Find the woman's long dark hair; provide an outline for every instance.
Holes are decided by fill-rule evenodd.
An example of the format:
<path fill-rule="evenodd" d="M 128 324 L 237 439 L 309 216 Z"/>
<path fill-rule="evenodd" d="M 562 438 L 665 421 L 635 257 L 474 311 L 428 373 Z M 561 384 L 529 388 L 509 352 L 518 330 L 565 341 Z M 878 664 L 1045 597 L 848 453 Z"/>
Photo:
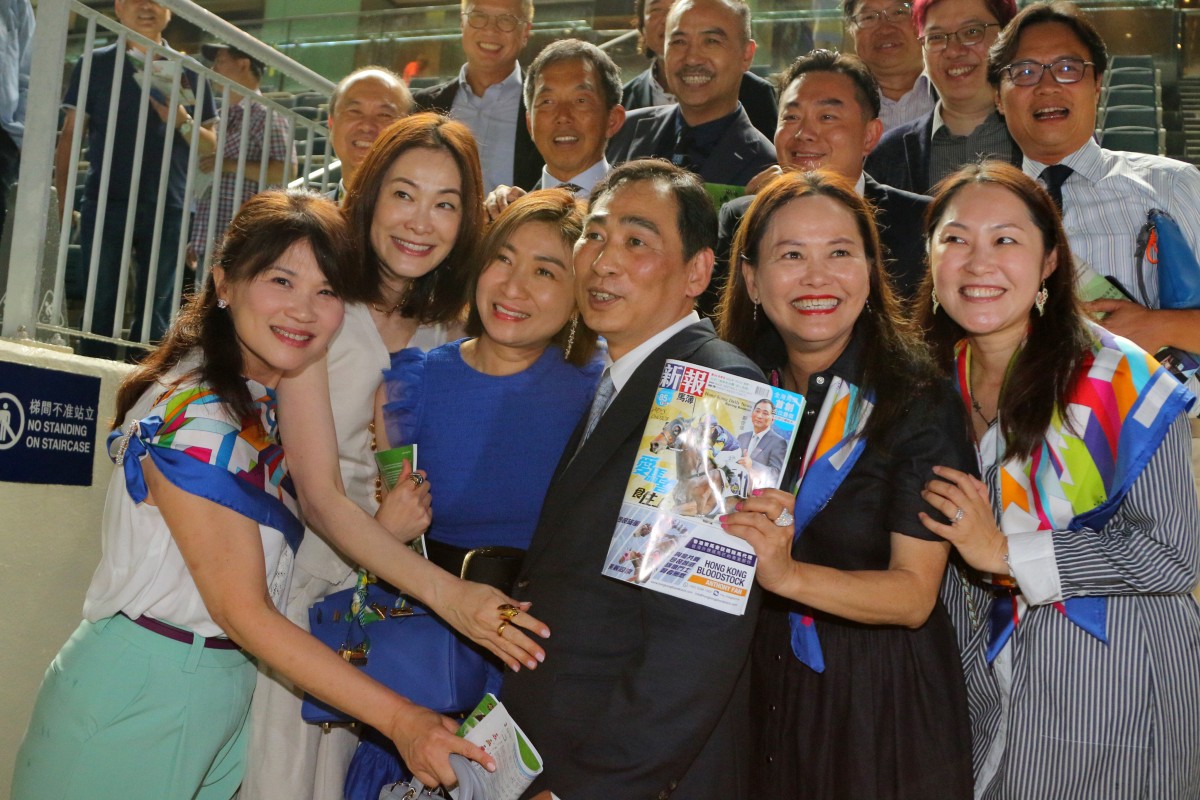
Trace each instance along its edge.
<path fill-rule="evenodd" d="M 400 313 L 425 325 L 457 321 L 467 300 L 465 288 L 485 221 L 481 169 L 475 139 L 465 125 L 435 113 L 425 112 L 400 119 L 383 131 L 357 172 L 342 205 L 360 255 L 349 266 L 347 301 L 370 303 L 383 302 L 383 285 L 389 269 L 371 246 L 371 229 L 381 188 L 387 172 L 398 158 L 411 149 L 418 148 L 448 153 L 457 165 L 462 184 L 460 225 L 455 243 L 442 262 L 428 273 L 411 281 L 400 306 Z"/>
<path fill-rule="evenodd" d="M 864 327 L 866 346 L 862 389 L 874 394 L 875 405 L 865 429 L 865 435 L 877 441 L 919 400 L 919 390 L 936 377 L 936 369 L 914 325 L 902 314 L 899 303 L 885 275 L 873 209 L 844 178 L 824 169 L 811 172 L 789 171 L 771 181 L 757 195 L 735 233 L 730 258 L 730 274 L 719 309 L 718 334 L 741 349 L 764 370 L 787 366 L 787 350 L 781 335 L 765 313 L 755 315 L 741 264 L 757 270 L 760 246 L 773 215 L 791 201 L 807 197 L 827 197 L 846 207 L 854 217 L 863 242 L 869 270 L 868 301 L 856 324 Z"/>
<path fill-rule="evenodd" d="M 354 256 L 345 221 L 334 203 L 323 196 L 303 191 L 263 191 L 246 201 L 226 232 L 213 266 L 222 266 L 227 284 L 251 281 L 275 263 L 294 243 L 307 241 L 325 278 L 340 297 L 345 289 L 341 267 Z M 198 349 L 203 357 L 197 370 L 200 380 L 210 386 L 243 419 L 252 413 L 253 399 L 244 383 L 242 353 L 229 310 L 218 307 L 214 277 L 210 272 L 202 291 L 187 301 L 162 344 L 122 381 L 118 391 L 113 428 L 119 427 L 134 404 L 154 384 L 170 372 L 190 352 Z"/>
<path fill-rule="evenodd" d="M 583 228 L 583 206 L 570 192 L 562 189 L 547 189 L 532 192 L 519 198 L 507 206 L 489 227 L 482 242 L 468 282 L 467 291 L 469 302 L 465 333 L 475 338 L 484 334 L 484 326 L 474 297 L 480 276 L 520 227 L 532 223 L 545 223 L 557 229 L 569 255 Z M 570 320 L 561 328 L 551 341 L 565 351 L 574 327 L 573 342 L 566 360 L 579 367 L 589 362 L 596 349 L 597 334 L 585 325 L 577 309 L 573 312 L 574 326 Z M 566 266 L 572 267 L 569 259 Z"/>
<path fill-rule="evenodd" d="M 915 315 L 941 369 L 952 370 L 955 344 L 969 334 L 942 309 L 935 314 L 932 307 L 934 235 L 952 201 L 963 188 L 974 185 L 993 185 L 1007 190 L 1021 200 L 1042 236 L 1044 255 L 1055 254 L 1056 267 L 1044 281 L 1049 295 L 1042 314 L 1030 307 L 1028 335 L 1011 365 L 1001 389 L 998 408 L 1007 453 L 1029 455 L 1039 446 L 1056 410 L 1065 417 L 1066 404 L 1086 354 L 1090 351 L 1092 338 L 1075 295 L 1073 261 L 1059 213 L 1048 193 L 1035 181 L 1010 164 L 994 160 L 966 166 L 945 178 L 934 189 L 934 198 L 926 213 L 925 230 L 930 265 L 916 297 Z"/>

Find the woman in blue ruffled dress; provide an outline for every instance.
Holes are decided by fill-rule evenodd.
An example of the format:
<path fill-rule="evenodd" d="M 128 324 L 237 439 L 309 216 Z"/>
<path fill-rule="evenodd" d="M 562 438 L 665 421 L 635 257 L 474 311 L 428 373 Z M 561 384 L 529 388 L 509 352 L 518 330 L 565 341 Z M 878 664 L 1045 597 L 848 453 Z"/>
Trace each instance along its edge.
<path fill-rule="evenodd" d="M 480 170 L 475 139 L 463 124 L 426 112 L 396 121 L 379 136 L 348 189 L 343 208 L 357 252 L 343 267 L 348 276 L 345 321 L 324 358 L 301 373 L 282 380 L 279 393 L 279 422 L 310 534 L 296 555 L 296 572 L 284 611 L 293 622 L 307 630 L 309 607 L 331 594 L 354 585 L 356 567 L 365 567 L 424 602 L 461 631 L 514 666 L 535 664 L 541 649 L 515 630 L 502 640 L 496 633 L 497 606 L 512 601 L 491 587 L 460 580 L 414 554 L 389 531 L 428 526 L 428 495 L 420 492 L 424 505 L 414 504 L 411 482 L 402 479 L 403 492 L 393 492 L 380 507 L 373 447 L 374 398 L 392 353 L 408 348 L 426 350 L 442 344 L 457 332 L 466 303 L 466 287 L 484 222 Z M 302 721 L 300 695 L 283 674 L 264 668 L 254 696 L 248 769 L 240 795 L 246 800 L 286 797 L 290 800 L 341 800 L 347 766 L 358 742 L 357 729 L 348 725 L 318 726 Z M 513 623 L 544 630 L 534 617 L 521 613 Z"/>
<path fill-rule="evenodd" d="M 425 540 L 431 560 L 457 575 L 468 552 L 486 547 L 526 548 L 533 534 L 550 479 L 571 434 L 590 405 L 603 365 L 595 354 L 596 336 L 581 321 L 576 309 L 572 247 L 582 230 L 582 210 L 568 191 L 555 189 L 529 193 L 509 205 L 488 230 L 469 284 L 472 301 L 465 331 L 472 336 L 426 352 L 410 348 L 395 354 L 380 391 L 381 413 L 380 447 L 417 444 L 417 461 L 433 482 L 432 523 Z M 382 775 L 370 736 L 356 755 L 348 787 L 366 760 L 379 782 L 396 775 Z M 371 785 L 362 796 L 378 797 L 378 786 Z"/>
<path fill-rule="evenodd" d="M 274 390 L 283 376 L 303 369 L 323 355 L 342 321 L 344 283 L 337 269 L 351 252 L 343 220 L 329 201 L 312 194 L 264 192 L 249 200 L 234 221 L 204 290 L 185 307 L 167 339 L 120 387 L 110 450 L 117 465 L 109 489 L 102 527 L 103 554 L 84 601 L 84 621 L 49 666 L 16 764 L 12 797 L 24 800 L 55 798 L 229 798 L 236 792 L 243 774 L 247 717 L 256 674 L 254 657 L 272 665 L 295 684 L 383 729 L 421 776 L 452 781 L 449 752 L 488 761 L 482 751 L 453 736 L 454 723 L 413 704 L 363 675 L 280 614 L 295 553 L 304 532 L 276 427 Z"/>

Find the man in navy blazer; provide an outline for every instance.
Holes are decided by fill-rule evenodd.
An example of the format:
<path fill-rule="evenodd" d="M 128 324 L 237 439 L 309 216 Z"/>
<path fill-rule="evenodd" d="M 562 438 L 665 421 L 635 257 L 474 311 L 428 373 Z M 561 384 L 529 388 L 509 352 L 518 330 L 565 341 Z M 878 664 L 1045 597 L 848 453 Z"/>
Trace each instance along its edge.
<path fill-rule="evenodd" d="M 673 105 L 645 108 L 629 113 L 623 126 L 609 144 L 608 159 L 613 165 L 640 158 L 663 157 L 696 173 L 707 183 L 743 186 L 767 166 L 775 162 L 775 151 L 769 140 L 752 125 L 738 98 L 741 77 L 753 60 L 756 44 L 750 36 L 750 10 L 742 0 L 678 0 L 668 13 L 665 67 L 678 103 Z"/>
<path fill-rule="evenodd" d="M 666 19 L 674 0 L 635 0 L 638 34 L 638 49 L 650 62 L 649 67 L 624 85 L 621 104 L 628 111 L 655 106 L 671 105 L 675 98 L 668 86 L 663 57 L 665 50 Z M 738 97 L 752 124 L 769 139 L 773 135 L 777 111 L 774 87 L 766 80 L 748 71 L 742 74 Z"/>
<path fill-rule="evenodd" d="M 751 412 L 751 429 L 739 435 L 737 441 L 744 455 L 739 459 L 739 463 L 753 475 L 753 484 L 756 488 L 766 485 L 774 485 L 782 472 L 787 451 L 787 440 L 775 430 L 772 424 L 774 417 L 774 406 L 771 400 L 763 398 L 756 402 Z"/>
<path fill-rule="evenodd" d="M 922 234 L 923 217 L 930 198 L 880 184 L 863 171 L 863 160 L 879 140 L 883 127 L 877 116 L 880 108 L 879 92 L 873 75 L 859 57 L 820 49 L 797 59 L 781 77 L 780 119 L 774 140 L 780 161 L 747 187 L 753 192 L 786 169 L 830 169 L 851 182 L 876 209 L 876 221 L 887 262 L 885 266 L 894 289 L 905 302 L 913 298 L 925 270 L 925 252 Z M 727 279 L 733 234 L 754 197 L 748 195 L 725 204 L 720 211 L 716 275 L 700 304 L 703 312 L 713 313 Z"/>
<path fill-rule="evenodd" d="M 413 100 L 418 110 L 437 111 L 465 122 L 478 141 L 485 193 L 501 185 L 532 186 L 540 179 L 543 162 L 526 125 L 526 108 L 518 56 L 528 40 L 533 17 L 533 0 L 463 0 L 461 20 L 463 49 L 467 60 L 454 78 L 441 84 L 413 91 Z M 485 118 L 496 137 L 489 140 L 482 137 L 480 125 Z"/>
<path fill-rule="evenodd" d="M 744 616 L 733 615 L 600 574 L 666 359 L 675 358 L 761 381 L 761 372 L 740 351 L 717 338 L 710 322 L 696 315 L 692 304 L 710 279 L 716 215 L 706 192 L 694 175 L 663 161 L 642 160 L 615 167 L 593 193 L 583 235 L 575 251 L 576 295 L 585 323 L 607 339 L 610 360 L 590 411 L 569 441 L 548 490 L 535 531 L 513 591 L 553 632 L 544 643 L 547 658 L 537 669 L 505 673 L 503 701 L 544 758 L 545 770 L 525 796 L 540 800 L 605 800 L 666 797 L 747 800 L 751 744 L 746 663 L 760 601 L 760 590 L 752 588 Z"/>

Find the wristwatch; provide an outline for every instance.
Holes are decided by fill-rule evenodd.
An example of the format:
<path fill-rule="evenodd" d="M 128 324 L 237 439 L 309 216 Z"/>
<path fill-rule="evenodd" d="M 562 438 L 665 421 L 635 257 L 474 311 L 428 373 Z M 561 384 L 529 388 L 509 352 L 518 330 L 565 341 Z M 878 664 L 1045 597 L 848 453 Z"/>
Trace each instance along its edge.
<path fill-rule="evenodd" d="M 178 132 L 186 139 L 190 140 L 194 127 L 194 122 L 193 118 L 189 117 L 186 121 L 177 128 Z"/>

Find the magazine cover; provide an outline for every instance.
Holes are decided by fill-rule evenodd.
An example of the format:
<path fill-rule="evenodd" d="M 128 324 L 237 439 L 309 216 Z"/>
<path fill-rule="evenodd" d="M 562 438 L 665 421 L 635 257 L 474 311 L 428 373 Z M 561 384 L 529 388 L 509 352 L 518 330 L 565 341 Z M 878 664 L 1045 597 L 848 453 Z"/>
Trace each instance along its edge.
<path fill-rule="evenodd" d="M 722 531 L 718 520 L 754 489 L 777 488 L 792 448 L 804 404 L 804 397 L 769 385 L 671 359 L 665 365 L 659 389 L 654 398 L 602 574 L 737 615 L 743 614 L 755 572 L 756 556 L 747 542 Z"/>

